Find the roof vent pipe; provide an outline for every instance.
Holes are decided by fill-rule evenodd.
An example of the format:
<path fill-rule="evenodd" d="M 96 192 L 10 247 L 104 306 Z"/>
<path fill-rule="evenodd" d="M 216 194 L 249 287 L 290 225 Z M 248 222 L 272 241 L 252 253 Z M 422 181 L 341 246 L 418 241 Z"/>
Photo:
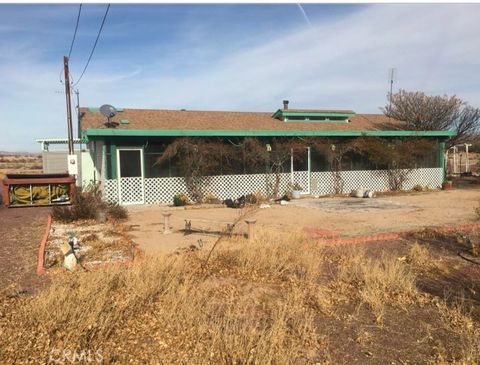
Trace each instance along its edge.
<path fill-rule="evenodd" d="M 288 106 L 289 102 L 288 100 L 283 100 L 283 108 L 284 110 L 288 110 Z"/>

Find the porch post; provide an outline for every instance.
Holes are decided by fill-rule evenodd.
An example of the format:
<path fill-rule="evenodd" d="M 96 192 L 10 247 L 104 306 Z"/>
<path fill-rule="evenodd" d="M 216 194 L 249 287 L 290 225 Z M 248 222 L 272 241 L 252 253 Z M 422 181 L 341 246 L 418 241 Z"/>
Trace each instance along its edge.
<path fill-rule="evenodd" d="M 307 147 L 308 151 L 308 175 L 308 194 L 311 194 L 311 147 L 309 147 L 311 146 Z"/>
<path fill-rule="evenodd" d="M 104 140 L 102 143 L 101 149 L 101 153 L 100 172 L 100 178 L 102 183 L 104 184 L 108 177 L 106 169 L 107 164 L 106 159 L 106 145 Z"/>
<path fill-rule="evenodd" d="M 294 180 L 294 163 L 293 152 L 293 148 L 291 148 L 291 158 L 290 165 L 291 168 L 290 179 L 293 186 Z"/>
<path fill-rule="evenodd" d="M 111 162 L 110 166 L 111 168 L 110 172 L 112 180 L 113 179 L 118 179 L 117 172 L 117 150 L 115 142 L 111 142 L 110 147 L 110 154 Z"/>
<path fill-rule="evenodd" d="M 447 155 L 448 156 L 448 151 L 449 150 L 445 151 L 445 142 L 440 142 L 440 149 L 439 154 L 440 160 L 440 164 L 442 168 L 443 176 L 443 180 L 445 180 L 446 176 L 446 162 L 448 163 L 448 158 L 447 156 L 447 161 L 445 158 L 446 153 Z"/>
<path fill-rule="evenodd" d="M 465 173 L 468 173 L 470 168 L 469 163 L 469 146 L 471 146 L 471 144 L 465 143 L 466 153 L 466 160 Z"/>
<path fill-rule="evenodd" d="M 455 146 L 453 146 L 453 174 L 456 174 L 456 159 L 457 147 Z"/>

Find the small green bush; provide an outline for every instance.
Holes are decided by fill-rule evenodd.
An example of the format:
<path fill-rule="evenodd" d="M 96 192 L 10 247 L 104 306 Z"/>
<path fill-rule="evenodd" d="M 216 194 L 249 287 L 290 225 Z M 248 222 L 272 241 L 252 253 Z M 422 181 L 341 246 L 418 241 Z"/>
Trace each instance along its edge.
<path fill-rule="evenodd" d="M 176 206 L 183 206 L 187 205 L 189 200 L 187 195 L 184 193 L 177 193 L 174 197 L 173 202 L 175 207 Z"/>

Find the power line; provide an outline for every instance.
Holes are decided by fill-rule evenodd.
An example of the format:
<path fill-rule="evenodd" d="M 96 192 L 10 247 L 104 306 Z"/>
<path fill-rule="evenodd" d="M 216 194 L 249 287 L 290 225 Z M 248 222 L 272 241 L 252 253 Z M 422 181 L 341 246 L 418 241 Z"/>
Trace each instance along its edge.
<path fill-rule="evenodd" d="M 79 83 L 88 67 L 94 52 L 100 36 L 109 10 L 110 6 L 110 4 L 108 4 L 106 11 L 104 16 L 98 33 L 93 47 L 86 64 L 80 76 L 77 81 L 73 86 L 75 87 Z"/>
<path fill-rule="evenodd" d="M 70 48 L 68 55 L 69 60 L 72 52 L 72 51 L 76 36 L 79 23 L 81 13 L 82 5 L 81 3 L 79 6 L 79 8 L 76 23 L 75 29 L 72 40 L 70 47 Z"/>
<path fill-rule="evenodd" d="M 73 49 L 73 46 L 75 41 L 79 23 L 80 16 L 81 14 L 82 4 L 79 5 L 79 10 L 77 16 L 76 24 L 73 36 L 70 47 L 68 56 L 69 60 Z M 62 74 L 64 70 L 63 67 L 62 67 L 60 71 L 59 79 L 61 84 L 63 84 Z"/>

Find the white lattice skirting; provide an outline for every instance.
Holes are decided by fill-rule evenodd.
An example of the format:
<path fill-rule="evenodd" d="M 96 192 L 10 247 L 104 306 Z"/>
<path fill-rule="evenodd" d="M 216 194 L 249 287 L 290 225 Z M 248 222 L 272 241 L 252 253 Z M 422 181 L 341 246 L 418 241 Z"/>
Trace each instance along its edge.
<path fill-rule="evenodd" d="M 104 194 L 107 201 L 125 204 L 153 204 L 172 203 L 175 194 L 182 193 L 189 195 L 184 179 L 180 177 L 170 178 L 148 178 L 144 179 L 138 178 L 121 178 L 120 185 L 116 179 L 106 180 Z M 275 175 L 269 174 L 246 174 L 242 175 L 227 175 L 213 176 L 203 179 L 202 184 L 206 193 L 210 193 L 219 199 L 235 198 L 251 193 L 260 192 L 267 196 L 271 195 L 275 180 Z M 347 193 L 354 189 L 365 188 L 377 191 L 384 191 L 389 189 L 388 174 L 387 170 L 371 170 L 369 171 L 345 171 L 340 173 L 341 184 L 336 185 L 343 187 L 343 192 Z M 411 171 L 403 187 L 406 191 L 417 185 L 432 188 L 440 188 L 443 181 L 443 168 L 424 168 Z M 310 177 L 310 194 L 315 195 L 327 195 L 335 192 L 335 178 L 331 172 L 311 172 Z M 294 175 L 294 183 L 300 184 L 305 192 L 308 193 L 308 171 L 296 171 Z M 283 194 L 288 188 L 291 178 L 291 173 L 280 174 L 279 194 Z"/>

